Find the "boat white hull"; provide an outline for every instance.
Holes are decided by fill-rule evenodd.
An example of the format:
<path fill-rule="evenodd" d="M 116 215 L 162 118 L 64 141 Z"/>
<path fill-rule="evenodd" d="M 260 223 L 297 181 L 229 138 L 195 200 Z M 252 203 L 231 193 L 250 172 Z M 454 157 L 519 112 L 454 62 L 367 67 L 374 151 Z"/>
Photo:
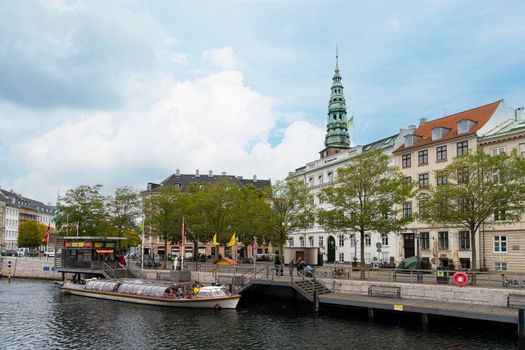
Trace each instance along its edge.
<path fill-rule="evenodd" d="M 131 295 L 127 295 L 112 293 L 101 293 L 97 291 L 92 291 L 71 289 L 63 288 L 64 293 L 69 294 L 89 297 L 116 301 L 127 302 L 150 305 L 175 307 L 190 308 L 204 308 L 227 309 L 235 309 L 241 297 L 237 295 L 217 298 L 204 298 L 182 299 L 174 299 L 152 298 Z"/>

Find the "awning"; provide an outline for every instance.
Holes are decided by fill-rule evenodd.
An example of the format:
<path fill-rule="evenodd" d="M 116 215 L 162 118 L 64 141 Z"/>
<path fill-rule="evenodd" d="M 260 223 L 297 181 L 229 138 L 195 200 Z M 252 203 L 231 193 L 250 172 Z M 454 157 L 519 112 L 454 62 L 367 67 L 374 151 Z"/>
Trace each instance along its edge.
<path fill-rule="evenodd" d="M 113 253 L 113 250 L 111 249 L 105 249 L 107 250 L 101 249 L 97 249 L 96 252 L 100 254 L 109 254 Z"/>

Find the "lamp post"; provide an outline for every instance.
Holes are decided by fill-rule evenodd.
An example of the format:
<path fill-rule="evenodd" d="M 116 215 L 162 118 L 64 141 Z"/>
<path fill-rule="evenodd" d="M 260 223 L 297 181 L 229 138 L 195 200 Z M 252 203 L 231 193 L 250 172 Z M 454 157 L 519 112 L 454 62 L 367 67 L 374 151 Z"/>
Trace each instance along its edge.
<path fill-rule="evenodd" d="M 422 267 L 421 265 L 420 248 L 420 233 L 417 232 L 417 229 L 414 229 L 414 237 L 416 241 L 416 261 L 417 279 L 419 282 L 422 277 L 422 273 L 423 272 L 419 271 Z"/>

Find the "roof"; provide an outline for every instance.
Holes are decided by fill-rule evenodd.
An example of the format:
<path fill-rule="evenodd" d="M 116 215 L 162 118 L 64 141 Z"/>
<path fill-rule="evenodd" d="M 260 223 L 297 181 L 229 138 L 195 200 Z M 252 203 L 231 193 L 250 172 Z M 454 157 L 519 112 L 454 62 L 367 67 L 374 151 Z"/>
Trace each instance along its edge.
<path fill-rule="evenodd" d="M 409 148 L 411 149 L 416 148 L 430 144 L 452 139 L 460 136 L 462 137 L 469 135 L 474 134 L 487 123 L 503 100 L 498 100 L 498 101 L 458 113 L 450 115 L 437 119 L 426 122 L 415 129 L 414 135 L 421 137 L 413 146 L 405 148 L 403 143 L 395 152 L 399 152 Z M 457 123 L 462 120 L 472 120 L 475 124 L 468 132 L 458 135 L 457 130 Z M 437 140 L 432 140 L 432 130 L 437 127 L 441 127 L 451 130 L 444 136 Z"/>
<path fill-rule="evenodd" d="M 488 133 L 483 137 L 483 140 L 501 137 L 521 132 L 525 132 L 525 120 L 521 119 L 522 120 L 510 120 L 505 122 L 501 125 L 495 129 Z"/>
<path fill-rule="evenodd" d="M 261 188 L 271 186 L 271 179 L 266 180 L 256 179 L 254 176 L 254 179 L 244 179 L 240 177 L 232 175 L 213 175 L 211 176 L 207 175 L 185 174 L 172 174 L 158 185 L 156 184 L 151 184 L 151 186 L 148 186 L 148 190 L 153 190 L 159 186 L 171 186 L 180 185 L 182 189 L 186 189 L 191 183 L 195 183 L 199 184 L 204 183 L 208 183 L 212 184 L 222 179 L 227 179 L 231 183 L 238 185 L 240 187 L 248 185 L 253 185 L 257 188 Z"/>
<path fill-rule="evenodd" d="M 38 212 L 47 214 L 52 215 L 54 207 L 46 205 L 44 203 L 31 199 L 25 197 L 12 191 L 7 191 L 0 188 L 0 199 L 6 199 L 6 203 L 10 206 L 19 208 L 32 209 Z"/>
<path fill-rule="evenodd" d="M 366 145 L 362 146 L 362 153 L 366 153 L 379 149 L 383 149 L 391 147 L 394 145 L 396 138 L 399 134 L 396 134 L 391 136 L 374 142 Z"/>
<path fill-rule="evenodd" d="M 129 238 L 127 237 L 106 236 L 57 236 L 56 239 L 69 240 L 73 241 L 76 240 L 87 240 L 106 241 L 122 241 L 129 240 Z"/>

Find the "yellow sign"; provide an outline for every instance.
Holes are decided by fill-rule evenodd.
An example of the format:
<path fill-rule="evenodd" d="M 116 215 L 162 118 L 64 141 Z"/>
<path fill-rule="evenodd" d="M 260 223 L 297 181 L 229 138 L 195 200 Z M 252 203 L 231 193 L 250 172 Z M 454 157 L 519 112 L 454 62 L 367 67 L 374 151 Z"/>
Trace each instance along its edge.
<path fill-rule="evenodd" d="M 394 304 L 394 310 L 397 311 L 403 311 L 403 305 L 401 304 Z"/>
<path fill-rule="evenodd" d="M 95 248 L 99 248 L 103 247 L 103 243 L 99 242 L 95 242 L 97 243 L 94 243 L 94 246 Z"/>
<path fill-rule="evenodd" d="M 83 246 L 84 248 L 84 242 L 78 242 L 78 247 L 82 248 Z"/>

